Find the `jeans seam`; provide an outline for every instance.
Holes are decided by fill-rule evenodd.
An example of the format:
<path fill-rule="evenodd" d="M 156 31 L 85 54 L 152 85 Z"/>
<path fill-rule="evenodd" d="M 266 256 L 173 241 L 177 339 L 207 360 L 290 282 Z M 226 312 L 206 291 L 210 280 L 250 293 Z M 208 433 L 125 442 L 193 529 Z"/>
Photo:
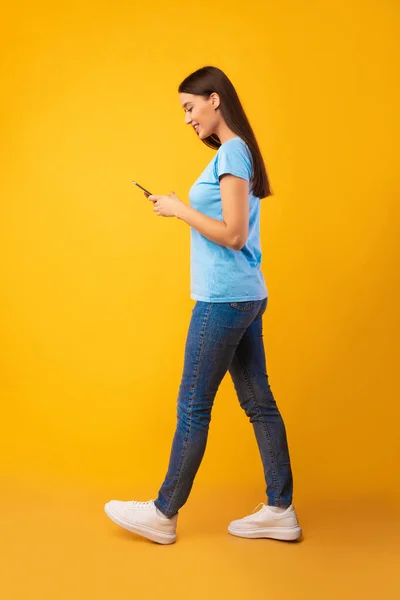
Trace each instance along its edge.
<path fill-rule="evenodd" d="M 172 494 L 167 507 L 167 512 L 169 512 L 173 501 L 175 498 L 178 487 L 180 481 L 187 448 L 191 429 L 192 417 L 192 412 L 193 394 L 196 386 L 198 375 L 198 367 L 204 346 L 205 330 L 212 307 L 212 303 L 210 303 L 204 316 L 200 336 L 200 340 L 198 356 L 194 369 L 193 383 L 190 387 L 189 398 L 189 411 L 190 417 L 185 438 L 183 444 L 182 455 L 178 470 L 178 477 Z"/>
<path fill-rule="evenodd" d="M 276 489 L 278 489 L 278 483 L 276 471 L 275 466 L 275 460 L 274 455 L 272 451 L 270 435 L 267 423 L 265 423 L 264 418 L 261 412 L 258 404 L 256 399 L 256 395 L 246 368 L 242 362 L 239 356 L 237 356 L 238 362 L 245 380 L 246 386 L 250 393 L 251 398 L 256 406 L 258 410 L 261 417 L 261 423 L 263 430 L 266 435 L 269 451 L 271 459 L 272 469 L 273 478 Z"/>

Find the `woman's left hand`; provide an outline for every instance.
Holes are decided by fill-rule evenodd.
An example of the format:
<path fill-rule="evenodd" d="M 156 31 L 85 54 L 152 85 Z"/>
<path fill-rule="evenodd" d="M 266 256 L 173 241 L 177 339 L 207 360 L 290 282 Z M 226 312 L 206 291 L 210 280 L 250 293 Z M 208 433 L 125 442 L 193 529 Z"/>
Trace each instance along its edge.
<path fill-rule="evenodd" d="M 148 200 L 153 201 L 153 209 L 158 216 L 171 217 L 177 217 L 180 206 L 184 204 L 175 194 L 173 191 L 167 196 L 165 195 L 154 195 L 148 196 Z"/>

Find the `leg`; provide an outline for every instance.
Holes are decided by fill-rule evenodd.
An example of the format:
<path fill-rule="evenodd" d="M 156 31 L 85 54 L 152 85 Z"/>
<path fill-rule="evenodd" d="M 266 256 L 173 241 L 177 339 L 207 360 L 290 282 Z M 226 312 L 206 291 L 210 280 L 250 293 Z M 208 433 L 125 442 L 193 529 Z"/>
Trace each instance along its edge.
<path fill-rule="evenodd" d="M 253 426 L 262 461 L 267 488 L 268 505 L 287 507 L 292 503 L 293 484 L 291 466 L 285 426 L 270 387 L 268 380 L 262 330 L 262 316 L 265 310 L 267 301 L 257 317 L 250 325 L 243 336 L 237 349 L 229 370 L 241 405 Z"/>
<path fill-rule="evenodd" d="M 241 339 L 249 324 L 259 312 L 262 301 L 241 302 L 242 311 L 234 308 L 228 303 L 219 303 L 197 302 L 194 307 L 186 344 L 183 374 L 178 397 L 177 416 L 177 425 L 173 441 L 167 474 L 155 501 L 156 507 L 168 517 L 175 515 L 188 498 L 194 479 L 202 460 L 206 446 L 212 407 L 217 390 L 228 369 Z"/>

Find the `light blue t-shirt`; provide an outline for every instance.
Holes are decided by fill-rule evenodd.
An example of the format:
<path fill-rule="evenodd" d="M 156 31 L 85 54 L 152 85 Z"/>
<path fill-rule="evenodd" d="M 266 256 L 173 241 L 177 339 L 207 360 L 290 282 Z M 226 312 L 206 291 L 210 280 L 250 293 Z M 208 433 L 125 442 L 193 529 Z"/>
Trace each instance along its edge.
<path fill-rule="evenodd" d="M 249 193 L 249 231 L 246 243 L 241 250 L 234 250 L 213 242 L 191 227 L 191 299 L 209 302 L 235 302 L 265 299 L 268 295 L 267 288 L 260 268 L 262 257 L 260 242 L 260 199 L 252 195 L 250 188 Z M 189 195 L 190 205 L 207 216 L 223 221 L 223 216 L 219 176 L 229 173 L 249 181 L 252 170 L 252 156 L 246 143 L 238 136 L 222 144 L 213 158 L 190 189 Z"/>

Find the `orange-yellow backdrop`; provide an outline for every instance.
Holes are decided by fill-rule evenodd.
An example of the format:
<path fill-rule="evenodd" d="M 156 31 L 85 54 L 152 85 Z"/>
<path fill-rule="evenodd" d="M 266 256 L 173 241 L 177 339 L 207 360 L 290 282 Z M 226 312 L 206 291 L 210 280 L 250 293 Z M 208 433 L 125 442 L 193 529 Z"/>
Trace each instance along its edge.
<path fill-rule="evenodd" d="M 263 270 L 270 293 L 264 335 L 271 384 L 287 426 L 296 495 L 349 497 L 359 493 L 399 499 L 398 381 L 394 374 L 398 358 L 398 232 L 399 172 L 395 160 L 394 132 L 398 87 L 395 81 L 395 15 L 393 2 L 260 2 L 244 7 L 242 2 L 89 2 L 51 3 L 42 1 L 32 4 L 12 2 L 3 21 L 2 46 L 1 309 L 2 480 L 59 480 L 130 486 L 132 499 L 140 482 L 156 493 L 166 470 L 176 417 L 176 398 L 182 370 L 185 340 L 193 303 L 189 295 L 189 228 L 181 221 L 155 217 L 148 200 L 130 183 L 134 178 L 155 193 L 169 193 L 172 189 L 187 203 L 189 187 L 213 155 L 185 125 L 176 87 L 194 69 L 210 63 L 224 69 L 236 86 L 264 154 L 275 196 L 262 202 Z M 264 499 L 262 468 L 251 426 L 239 406 L 230 380 L 226 377 L 216 398 L 206 454 L 195 485 L 252 485 Z"/>

